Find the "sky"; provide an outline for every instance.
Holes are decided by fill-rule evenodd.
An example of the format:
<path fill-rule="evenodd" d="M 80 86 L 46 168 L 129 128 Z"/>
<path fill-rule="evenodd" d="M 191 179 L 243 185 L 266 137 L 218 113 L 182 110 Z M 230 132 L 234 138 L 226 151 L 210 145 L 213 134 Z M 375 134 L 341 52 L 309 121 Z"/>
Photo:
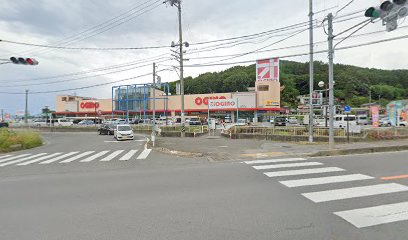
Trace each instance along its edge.
<path fill-rule="evenodd" d="M 17 42 L 78 49 L 55 49 L 0 42 L 0 59 L 4 61 L 13 56 L 22 57 L 33 57 L 39 61 L 39 65 L 33 66 L 9 64 L 0 64 L 0 108 L 13 115 L 25 108 L 25 89 L 29 90 L 29 113 L 38 114 L 45 105 L 55 110 L 56 95 L 67 94 L 99 98 L 110 98 L 112 85 L 151 83 L 152 63 L 157 62 L 158 70 L 163 82 L 175 81 L 179 78 L 176 67 L 178 63 L 172 54 L 171 41 L 178 42 L 178 16 L 176 7 L 163 4 L 163 0 L 57 0 L 17 0 L 0 2 L 0 39 Z M 286 60 L 309 62 L 308 50 L 309 36 L 307 23 L 309 10 L 308 0 L 275 1 L 267 0 L 208 0 L 204 1 L 192 0 L 182 0 L 183 42 L 187 42 L 191 45 L 186 49 L 184 76 L 197 76 L 202 73 L 220 71 L 236 65 L 249 65 L 255 63 L 256 59 L 279 57 Z M 366 8 L 380 4 L 380 0 L 356 0 L 336 14 L 344 6 L 351 0 L 313 0 L 314 14 L 314 38 L 316 51 L 327 49 L 327 36 L 324 31 L 327 26 L 327 22 L 322 26 L 323 19 L 331 12 L 335 15 L 334 24 L 334 33 L 338 41 L 354 31 L 342 32 L 365 20 L 364 13 Z M 408 69 L 408 61 L 401 61 L 407 57 L 406 39 L 336 51 L 334 62 L 370 68 L 391 69 Z M 370 23 L 352 36 L 339 44 L 338 48 L 407 35 L 408 31 L 408 24 L 401 19 L 397 30 L 388 33 L 380 22 Z M 214 41 L 260 33 L 266 31 L 270 32 L 250 38 L 242 38 L 226 41 Z M 327 62 L 327 53 L 317 53 L 314 60 Z M 109 50 L 105 48 L 144 48 L 134 49 Z M 240 64 L 232 64 L 238 62 L 247 62 Z M 148 49 L 145 47 L 161 47 Z M 91 50 L 82 48 L 98 48 Z M 287 57 L 301 54 L 305 55 Z"/>

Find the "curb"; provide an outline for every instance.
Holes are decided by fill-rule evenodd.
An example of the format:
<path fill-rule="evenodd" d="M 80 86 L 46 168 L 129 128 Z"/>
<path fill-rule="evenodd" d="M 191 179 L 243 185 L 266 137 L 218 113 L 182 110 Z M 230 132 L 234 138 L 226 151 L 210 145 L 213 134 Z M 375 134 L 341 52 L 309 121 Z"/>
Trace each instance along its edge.
<path fill-rule="evenodd" d="M 320 151 L 316 153 L 306 155 L 309 157 L 316 157 L 331 156 L 346 155 L 361 154 L 370 153 L 389 152 L 400 151 L 404 151 L 408 150 L 408 145 L 403 145 L 399 146 L 394 146 L 376 147 L 372 147 L 353 149 L 342 149 L 334 150 Z"/>

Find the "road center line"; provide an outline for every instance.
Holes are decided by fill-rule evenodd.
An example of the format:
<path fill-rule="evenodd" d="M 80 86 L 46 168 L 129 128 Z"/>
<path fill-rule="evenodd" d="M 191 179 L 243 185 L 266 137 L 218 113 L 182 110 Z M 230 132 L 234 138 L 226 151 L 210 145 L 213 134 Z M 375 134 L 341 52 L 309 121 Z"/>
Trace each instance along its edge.
<path fill-rule="evenodd" d="M 399 176 L 394 176 L 382 177 L 379 179 L 384 180 L 389 180 L 400 179 L 404 179 L 408 178 L 408 175 L 397 175 Z"/>

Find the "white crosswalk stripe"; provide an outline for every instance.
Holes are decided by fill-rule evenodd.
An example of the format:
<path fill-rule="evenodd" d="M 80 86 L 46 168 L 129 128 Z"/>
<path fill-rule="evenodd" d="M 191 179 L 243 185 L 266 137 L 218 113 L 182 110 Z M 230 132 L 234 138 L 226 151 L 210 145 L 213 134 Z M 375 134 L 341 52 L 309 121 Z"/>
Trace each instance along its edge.
<path fill-rule="evenodd" d="M 23 157 L 31 155 L 32 154 L 23 154 L 19 155 L 6 158 L 0 160 L 0 163 L 6 162 L 12 160 Z"/>
<path fill-rule="evenodd" d="M 46 153 L 40 153 L 38 154 L 37 154 L 25 157 L 18 159 L 8 162 L 0 164 L 0 167 L 2 167 L 10 165 L 21 162 L 29 160 L 35 158 L 48 154 Z"/>
<path fill-rule="evenodd" d="M 12 156 L 13 155 L 2 155 L 4 156 L 0 156 L 0 159 Z"/>
<path fill-rule="evenodd" d="M 63 159 L 78 153 L 80 152 L 70 152 L 65 154 L 64 154 L 60 156 L 47 160 L 39 163 L 40 164 L 49 164 Z"/>
<path fill-rule="evenodd" d="M 320 203 L 347 199 L 351 202 L 362 197 L 374 196 L 384 194 L 393 194 L 408 191 L 408 186 L 395 183 L 378 184 L 345 188 L 338 188 L 338 184 L 347 182 L 362 181 L 367 181 L 375 179 L 374 177 L 362 174 L 347 174 L 339 175 L 338 172 L 343 172 L 347 170 L 336 167 L 322 167 L 303 169 L 301 167 L 323 165 L 322 163 L 309 161 L 304 158 L 289 158 L 285 159 L 273 159 L 267 160 L 245 161 L 245 163 L 260 171 L 269 169 L 294 168 L 293 170 L 263 172 L 267 177 L 277 177 L 292 176 L 294 179 L 279 181 L 282 185 L 290 188 L 310 186 L 328 185 L 334 188 L 330 190 L 302 193 L 301 195 L 315 203 Z M 402 203 L 389 204 L 371 207 L 334 212 L 334 214 L 342 218 L 346 221 L 358 228 L 373 226 L 388 223 L 403 221 L 408 221 L 408 202 L 400 202 Z M 309 178 L 297 176 L 325 174 L 325 176 L 314 176 Z"/>
<path fill-rule="evenodd" d="M 110 151 L 102 151 L 98 153 L 82 160 L 79 162 L 90 162 L 108 153 Z"/>
<path fill-rule="evenodd" d="M 153 149 L 147 149 L 143 150 L 141 154 L 136 158 L 138 159 L 146 159 L 152 150 Z"/>
<path fill-rule="evenodd" d="M 285 159 L 278 159 L 262 160 L 246 161 L 243 162 L 250 165 L 253 164 L 260 164 L 271 163 L 286 162 L 303 161 L 308 160 L 304 158 L 287 158 Z"/>
<path fill-rule="evenodd" d="M 86 156 L 91 154 L 95 152 L 96 151 L 89 151 L 82 153 L 78 155 L 72 157 L 62 161 L 59 163 L 69 163 L 79 159 Z"/>
<path fill-rule="evenodd" d="M 334 214 L 344 219 L 358 228 L 373 226 L 382 224 L 408 220 L 408 202 L 402 202 L 400 203 L 390 204 L 377 206 L 373 207 L 363 208 L 351 210 L 346 211 L 334 212 Z"/>
<path fill-rule="evenodd" d="M 304 162 L 302 163 L 295 163 L 281 164 L 267 165 L 253 166 L 254 169 L 261 170 L 269 169 L 286 168 L 300 167 L 307 166 L 314 166 L 323 165 L 322 163 L 316 162 Z"/>
<path fill-rule="evenodd" d="M 361 174 L 352 174 L 348 175 L 334 176 L 324 177 L 314 178 L 300 179 L 294 180 L 280 181 L 280 183 L 286 186 L 291 188 L 294 187 L 309 186 L 314 185 L 320 185 L 333 183 L 337 183 L 354 181 L 363 180 L 374 179 L 374 177 L 369 176 Z"/>
<path fill-rule="evenodd" d="M 38 162 L 39 162 L 46 159 L 54 157 L 63 153 L 54 153 L 49 155 L 43 156 L 41 157 L 36 159 L 21 163 L 17 164 L 19 166 L 23 166 Z"/>
<path fill-rule="evenodd" d="M 130 150 L 129 152 L 122 156 L 119 160 L 124 161 L 130 160 L 133 155 L 137 153 L 136 152 L 139 150 Z"/>
<path fill-rule="evenodd" d="M 317 168 L 309 169 L 293 170 L 283 171 L 269 172 L 265 172 L 264 174 L 269 177 L 291 176 L 300 175 L 312 174 L 323 173 L 333 172 L 346 171 L 344 169 L 336 167 L 328 167 L 326 168 Z"/>
<path fill-rule="evenodd" d="M 380 184 L 360 187 L 356 187 L 339 189 L 307 193 L 302 193 L 303 196 L 307 198 L 316 203 L 353 198 L 360 197 L 377 195 L 382 194 L 400 192 L 404 191 L 408 191 L 408 187 L 400 184 L 392 183 L 387 184 Z"/>
<path fill-rule="evenodd" d="M 123 150 L 118 150 L 110 154 L 104 158 L 99 161 L 105 162 L 110 161 L 119 155 L 123 152 L 125 151 Z"/>

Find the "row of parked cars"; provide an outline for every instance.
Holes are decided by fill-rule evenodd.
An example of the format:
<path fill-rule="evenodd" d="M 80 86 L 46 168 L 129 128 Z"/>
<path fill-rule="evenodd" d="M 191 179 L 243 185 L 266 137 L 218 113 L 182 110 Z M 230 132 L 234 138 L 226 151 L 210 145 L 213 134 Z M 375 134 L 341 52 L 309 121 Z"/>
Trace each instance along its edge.
<path fill-rule="evenodd" d="M 113 135 L 116 140 L 118 141 L 125 140 L 133 140 L 134 138 L 133 128 L 128 124 L 125 124 L 121 121 L 110 121 L 100 126 L 97 131 L 100 135 Z"/>

